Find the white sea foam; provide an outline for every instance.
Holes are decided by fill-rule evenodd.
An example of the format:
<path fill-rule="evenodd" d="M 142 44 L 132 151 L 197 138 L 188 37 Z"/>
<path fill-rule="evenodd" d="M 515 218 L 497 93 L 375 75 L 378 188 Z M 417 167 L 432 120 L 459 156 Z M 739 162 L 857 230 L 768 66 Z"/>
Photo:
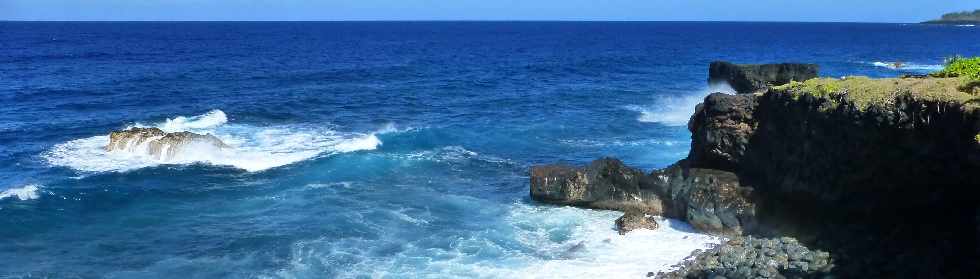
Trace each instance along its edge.
<path fill-rule="evenodd" d="M 721 238 L 695 233 L 690 226 L 680 221 L 668 219 L 657 219 L 661 227 L 656 230 L 637 230 L 621 236 L 614 229 L 614 220 L 620 216 L 621 212 L 561 207 L 539 206 L 516 202 L 508 211 L 499 227 L 444 240 L 437 237 L 415 240 L 396 238 L 366 239 L 353 237 L 340 239 L 323 238 L 297 242 L 293 247 L 291 265 L 273 275 L 262 276 L 276 278 L 305 278 L 318 277 L 332 270 L 338 273 L 328 276 L 338 278 L 385 278 L 391 276 L 399 278 L 642 278 L 649 272 L 669 271 L 695 250 L 708 248 L 721 242 Z M 424 214 L 410 213 L 396 210 L 388 212 L 393 218 L 411 226 L 427 226 L 429 222 Z M 390 245 L 398 248 L 399 252 L 382 256 L 372 255 L 370 247 Z M 338 260 L 348 263 L 343 270 L 338 271 L 333 267 Z M 431 242 L 448 241 L 449 245 L 433 247 Z M 390 232 L 391 227 L 378 227 L 379 231 Z"/>
<path fill-rule="evenodd" d="M 717 83 L 699 91 L 677 96 L 659 96 L 653 105 L 645 106 L 633 105 L 627 106 L 624 108 L 641 113 L 637 121 L 644 122 L 658 123 L 669 126 L 681 126 L 686 125 L 691 116 L 694 112 L 698 104 L 702 102 L 705 97 L 712 93 L 720 92 L 734 95 L 735 91 L 731 86 L 726 83 Z"/>
<path fill-rule="evenodd" d="M 155 126 L 166 132 L 171 132 L 190 131 L 206 129 L 212 129 L 225 124 L 228 122 L 226 114 L 220 110 L 213 110 L 202 115 L 190 117 L 179 116 L 171 119 L 167 119 L 164 123 Z"/>
<path fill-rule="evenodd" d="M 878 67 L 886 68 L 894 70 L 899 70 L 922 71 L 938 71 L 943 69 L 945 65 L 929 64 L 921 64 L 904 62 L 897 64 L 894 62 L 888 62 L 876 61 L 869 64 Z"/>
<path fill-rule="evenodd" d="M 108 152 L 103 149 L 109 140 L 108 134 L 79 139 L 56 145 L 43 155 L 51 165 L 70 167 L 77 170 L 94 172 L 115 171 L 124 171 L 164 164 L 179 164 L 202 163 L 217 165 L 230 166 L 248 171 L 260 171 L 309 159 L 316 156 L 375 149 L 383 143 L 374 134 L 344 133 L 324 128 L 293 125 L 262 127 L 240 124 L 229 124 L 226 114 L 218 109 L 202 115 L 190 117 L 179 116 L 153 125 L 133 125 L 157 127 L 168 132 L 189 131 L 204 134 L 212 134 L 233 148 L 220 148 L 206 144 L 188 146 L 175 156 L 167 158 L 153 158 L 142 152 L 114 151 Z"/>
<path fill-rule="evenodd" d="M 614 229 L 614 220 L 620 216 L 621 212 L 582 209 L 567 207 L 536 207 L 528 205 L 520 205 L 513 211 L 510 217 L 517 226 L 531 228 L 523 230 L 520 234 L 519 241 L 538 247 L 548 254 L 559 254 L 558 259 L 538 260 L 516 272 L 517 277 L 526 278 L 642 278 L 649 272 L 670 271 L 672 265 L 679 263 L 697 249 L 704 249 L 721 242 L 721 238 L 697 233 L 687 224 L 679 220 L 658 218 L 659 228 L 655 230 L 637 230 L 621 236 Z M 552 241 L 553 231 L 571 225 L 570 239 L 563 242 Z"/>
<path fill-rule="evenodd" d="M 15 198 L 23 201 L 36 199 L 40 197 L 40 193 L 42 187 L 36 184 L 29 184 L 22 187 L 16 188 L 10 188 L 0 192 L 0 200 L 8 198 Z"/>

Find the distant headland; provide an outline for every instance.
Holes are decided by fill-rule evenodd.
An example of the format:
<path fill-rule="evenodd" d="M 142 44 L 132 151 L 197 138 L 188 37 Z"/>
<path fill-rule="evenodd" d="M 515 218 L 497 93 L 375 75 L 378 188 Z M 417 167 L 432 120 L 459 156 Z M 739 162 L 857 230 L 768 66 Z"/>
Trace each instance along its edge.
<path fill-rule="evenodd" d="M 980 8 L 971 12 L 969 11 L 957 12 L 944 14 L 940 19 L 933 20 L 921 22 L 927 24 L 975 24 L 980 23 Z"/>

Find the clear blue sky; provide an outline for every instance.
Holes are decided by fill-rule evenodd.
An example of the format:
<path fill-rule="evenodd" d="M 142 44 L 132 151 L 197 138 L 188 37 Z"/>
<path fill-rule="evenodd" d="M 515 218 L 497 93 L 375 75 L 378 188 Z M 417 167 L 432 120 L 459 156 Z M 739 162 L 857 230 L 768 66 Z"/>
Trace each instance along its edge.
<path fill-rule="evenodd" d="M 945 12 L 980 9 L 980 0 L 657 0 L 318 0 L 0 0 L 0 20 L 645 20 L 668 21 L 834 21 L 861 22 L 916 22 L 938 17 Z"/>

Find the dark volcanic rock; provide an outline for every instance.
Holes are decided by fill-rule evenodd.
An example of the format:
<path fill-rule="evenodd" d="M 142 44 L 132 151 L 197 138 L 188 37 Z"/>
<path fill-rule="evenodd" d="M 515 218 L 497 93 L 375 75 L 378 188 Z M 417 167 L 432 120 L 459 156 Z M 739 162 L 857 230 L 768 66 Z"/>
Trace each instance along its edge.
<path fill-rule="evenodd" d="M 530 192 L 532 199 L 544 202 L 567 205 L 573 205 L 592 208 L 620 210 L 635 208 L 654 214 L 660 214 L 662 210 L 661 202 L 651 189 L 647 177 L 642 171 L 625 166 L 620 160 L 611 158 L 605 158 L 594 161 L 591 165 L 582 168 L 558 165 L 535 166 L 530 169 Z"/>
<path fill-rule="evenodd" d="M 711 169 L 687 168 L 683 161 L 662 170 L 655 171 L 650 175 L 655 178 L 654 184 L 658 190 L 664 204 L 665 215 L 683 219 L 699 230 L 713 234 L 738 235 L 755 226 L 755 206 L 750 198 L 752 188 L 740 186 L 738 178 L 734 173 Z"/>
<path fill-rule="evenodd" d="M 605 158 L 593 162 L 590 166 L 581 168 L 551 165 L 531 167 L 531 195 L 534 200 L 551 203 L 602 209 L 625 210 L 637 210 L 644 213 L 684 219 L 700 230 L 714 234 L 737 235 L 755 225 L 754 205 L 750 200 L 751 188 L 741 186 L 736 175 L 730 172 L 708 169 L 689 168 L 682 162 L 667 169 L 656 171 L 648 177 L 638 170 L 624 166 L 620 160 Z"/>
<path fill-rule="evenodd" d="M 818 66 L 814 64 L 802 64 L 794 63 L 772 64 L 742 65 L 721 61 L 715 61 L 710 64 L 709 69 L 709 84 L 713 84 L 726 82 L 739 93 L 746 93 L 763 92 L 771 86 L 782 85 L 794 81 L 803 81 L 817 77 L 818 70 Z"/>
<path fill-rule="evenodd" d="M 957 102 L 924 100 L 906 92 L 896 92 L 892 100 L 882 100 L 862 109 L 839 95 L 830 95 L 834 100 L 806 94 L 792 94 L 770 88 L 765 94 L 710 94 L 692 117 L 688 127 L 692 133 L 692 147 L 687 159 L 645 176 L 613 159 L 602 159 L 585 168 L 552 166 L 536 167 L 531 170 L 531 194 L 535 200 L 597 208 L 625 210 L 635 208 L 686 220 L 699 230 L 723 235 L 791 236 L 814 248 L 834 252 L 834 266 L 822 253 L 818 260 L 801 247 L 774 250 L 727 245 L 698 259 L 690 265 L 702 266 L 666 278 L 819 277 L 830 271 L 839 278 L 968 278 L 980 273 L 980 110 Z M 730 70 L 733 65 L 712 65 L 712 77 L 723 76 L 714 72 L 746 72 L 742 69 Z"/>
<path fill-rule="evenodd" d="M 638 229 L 645 229 L 654 230 L 658 228 L 659 226 L 655 219 L 651 216 L 647 216 L 646 212 L 636 209 L 629 209 L 625 211 L 624 215 L 617 219 L 615 223 L 620 235 L 624 235 L 629 232 Z"/>
<path fill-rule="evenodd" d="M 656 278 L 670 279 L 687 278 L 833 278 L 829 275 L 835 268 L 830 254 L 822 251 L 813 251 L 802 245 L 795 239 L 786 237 L 775 239 L 770 239 L 750 237 L 740 237 L 728 241 L 709 250 L 695 254 L 693 258 L 682 263 L 679 269 L 671 272 L 662 272 L 657 274 Z"/>
<path fill-rule="evenodd" d="M 753 115 L 757 104 L 757 98 L 752 95 L 732 95 L 720 93 L 715 93 L 706 97 L 704 102 L 698 105 L 695 113 L 689 122 L 688 127 L 692 134 L 692 146 L 687 160 L 696 167 L 711 168 L 733 171 L 740 161 L 746 150 L 757 125 Z"/>

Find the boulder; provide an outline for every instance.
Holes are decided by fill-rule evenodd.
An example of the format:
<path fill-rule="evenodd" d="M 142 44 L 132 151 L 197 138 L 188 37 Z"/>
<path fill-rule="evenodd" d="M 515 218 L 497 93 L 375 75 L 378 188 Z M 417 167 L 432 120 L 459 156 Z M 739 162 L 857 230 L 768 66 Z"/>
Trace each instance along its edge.
<path fill-rule="evenodd" d="M 639 229 L 645 229 L 654 230 L 658 228 L 658 224 L 652 216 L 648 216 L 646 212 L 636 209 L 629 209 L 625 211 L 624 215 L 617 219 L 615 222 L 617 229 L 620 235 L 624 235 L 631 231 Z"/>
<path fill-rule="evenodd" d="M 601 209 L 622 210 L 634 208 L 658 215 L 661 211 L 661 202 L 652 190 L 647 177 L 642 171 L 625 166 L 620 160 L 612 158 L 602 158 L 585 167 L 575 167 L 563 165 L 555 165 L 533 166 L 530 171 L 530 193 L 533 200 L 549 203 Z"/>
<path fill-rule="evenodd" d="M 803 81 L 817 77 L 818 67 L 816 64 L 785 63 L 777 64 L 737 64 L 721 61 L 715 61 L 710 64 L 709 69 L 709 84 L 714 84 L 726 82 L 740 94 L 760 92 L 766 91 L 770 86 L 774 86 L 786 84 L 792 81 Z"/>

